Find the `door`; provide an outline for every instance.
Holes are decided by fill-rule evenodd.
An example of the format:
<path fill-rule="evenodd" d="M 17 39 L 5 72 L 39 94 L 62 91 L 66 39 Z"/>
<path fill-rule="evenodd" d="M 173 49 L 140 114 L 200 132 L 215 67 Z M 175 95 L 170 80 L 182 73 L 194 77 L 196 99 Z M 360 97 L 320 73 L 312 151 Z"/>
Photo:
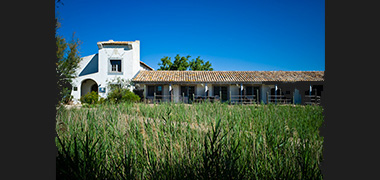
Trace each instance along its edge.
<path fill-rule="evenodd" d="M 154 93 L 156 93 L 156 99 L 162 99 L 162 93 L 163 95 L 162 90 L 163 92 L 162 88 L 162 85 L 159 85 L 155 86 L 148 86 L 148 97 L 151 99 L 155 98 L 154 97 Z"/>
<path fill-rule="evenodd" d="M 219 97 L 221 96 L 222 97 L 221 101 L 224 102 L 228 100 L 228 97 L 227 86 L 214 86 L 214 96 L 219 96 Z"/>
<path fill-rule="evenodd" d="M 188 89 L 189 102 L 193 100 L 193 94 L 195 94 L 195 86 L 189 86 Z"/>
<path fill-rule="evenodd" d="M 154 96 L 155 88 L 155 86 L 148 86 L 148 92 L 147 96 L 152 97 Z"/>
<path fill-rule="evenodd" d="M 244 89 L 246 90 L 245 93 L 246 93 L 245 95 L 251 96 L 248 98 L 252 98 L 251 95 L 254 95 L 255 96 L 253 100 L 259 102 L 260 102 L 259 95 L 259 87 L 257 86 L 248 86 Z"/>
<path fill-rule="evenodd" d="M 91 86 L 91 91 L 98 92 L 98 86 L 99 85 L 95 84 Z"/>
<path fill-rule="evenodd" d="M 193 95 L 195 92 L 195 86 L 181 86 L 181 94 L 179 95 L 184 96 L 183 102 L 191 103 L 193 99 Z"/>

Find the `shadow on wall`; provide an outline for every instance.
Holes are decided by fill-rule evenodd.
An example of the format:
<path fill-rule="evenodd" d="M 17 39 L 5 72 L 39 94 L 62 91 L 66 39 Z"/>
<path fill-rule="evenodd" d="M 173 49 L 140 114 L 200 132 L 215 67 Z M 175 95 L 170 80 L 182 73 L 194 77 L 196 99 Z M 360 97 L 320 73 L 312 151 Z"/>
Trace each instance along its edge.
<path fill-rule="evenodd" d="M 94 73 L 98 72 L 98 54 L 97 54 L 95 55 L 94 55 L 87 65 L 79 75 L 80 76 L 81 76 Z"/>

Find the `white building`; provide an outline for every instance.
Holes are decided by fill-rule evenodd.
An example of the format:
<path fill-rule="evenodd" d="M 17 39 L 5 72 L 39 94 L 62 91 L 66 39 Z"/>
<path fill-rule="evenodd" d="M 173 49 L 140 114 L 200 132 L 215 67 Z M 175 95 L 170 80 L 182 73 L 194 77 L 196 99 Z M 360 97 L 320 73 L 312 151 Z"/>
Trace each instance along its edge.
<path fill-rule="evenodd" d="M 107 86 L 107 82 L 118 77 L 131 80 L 140 70 L 153 70 L 151 67 L 140 61 L 140 41 L 116 41 L 110 40 L 97 43 L 99 49 L 98 53 L 84 57 L 83 57 L 81 62 L 77 71 L 77 77 L 73 81 L 73 87 L 72 94 L 74 103 L 78 103 L 81 96 L 86 94 L 91 91 L 97 91 L 101 97 L 106 98 L 108 91 Z"/>
<path fill-rule="evenodd" d="M 312 102 L 320 102 L 321 91 L 323 91 L 324 71 L 154 71 L 151 67 L 140 61 L 140 41 L 116 41 L 110 40 L 97 43 L 99 49 L 97 54 L 84 57 L 81 62 L 77 73 L 78 77 L 73 80 L 73 87 L 72 94 L 74 103 L 78 103 L 81 96 L 93 91 L 97 92 L 101 97 L 106 98 L 109 90 L 107 86 L 107 81 L 120 77 L 120 78 L 130 80 L 138 86 L 140 90 L 144 90 L 142 94 L 144 101 L 161 101 L 190 102 L 208 99 L 215 100 L 228 101 L 231 103 L 257 103 L 264 102 L 306 104 Z"/>

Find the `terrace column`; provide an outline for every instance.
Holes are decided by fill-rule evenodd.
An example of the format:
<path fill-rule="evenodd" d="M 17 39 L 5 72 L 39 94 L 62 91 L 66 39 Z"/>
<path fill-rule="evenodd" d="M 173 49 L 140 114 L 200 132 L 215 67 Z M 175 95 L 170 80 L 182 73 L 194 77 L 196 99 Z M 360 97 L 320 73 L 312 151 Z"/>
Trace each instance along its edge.
<path fill-rule="evenodd" d="M 146 104 L 147 94 L 148 96 L 147 88 L 146 84 L 145 83 L 143 87 L 144 89 L 143 93 L 144 97 L 144 101 Z"/>
<path fill-rule="evenodd" d="M 240 89 L 240 102 L 243 103 L 242 100 L 243 96 L 242 98 L 243 92 L 243 85 L 241 82 Z"/>
<path fill-rule="evenodd" d="M 168 98 L 170 98 L 170 102 L 172 102 L 173 98 L 172 97 L 172 86 L 173 85 L 169 84 L 169 93 L 170 97 Z"/>
<path fill-rule="evenodd" d="M 205 96 L 208 96 L 208 87 L 206 82 L 205 85 Z"/>
<path fill-rule="evenodd" d="M 313 85 L 310 85 L 309 94 L 311 97 L 312 86 Z"/>
<path fill-rule="evenodd" d="M 276 83 L 275 88 L 275 104 L 277 104 L 277 90 L 278 88 Z"/>

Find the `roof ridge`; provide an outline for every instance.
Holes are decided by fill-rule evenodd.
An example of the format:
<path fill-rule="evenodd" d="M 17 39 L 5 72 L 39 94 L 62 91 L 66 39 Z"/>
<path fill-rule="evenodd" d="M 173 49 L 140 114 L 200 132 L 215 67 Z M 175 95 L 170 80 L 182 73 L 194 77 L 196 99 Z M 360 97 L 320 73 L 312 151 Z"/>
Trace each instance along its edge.
<path fill-rule="evenodd" d="M 254 82 L 277 81 L 324 81 L 324 71 L 186 71 L 171 70 L 167 71 L 145 71 L 139 72 L 133 80 L 139 82 L 186 82 L 190 81 L 195 82 L 232 82 L 230 83 L 239 82 Z"/>

